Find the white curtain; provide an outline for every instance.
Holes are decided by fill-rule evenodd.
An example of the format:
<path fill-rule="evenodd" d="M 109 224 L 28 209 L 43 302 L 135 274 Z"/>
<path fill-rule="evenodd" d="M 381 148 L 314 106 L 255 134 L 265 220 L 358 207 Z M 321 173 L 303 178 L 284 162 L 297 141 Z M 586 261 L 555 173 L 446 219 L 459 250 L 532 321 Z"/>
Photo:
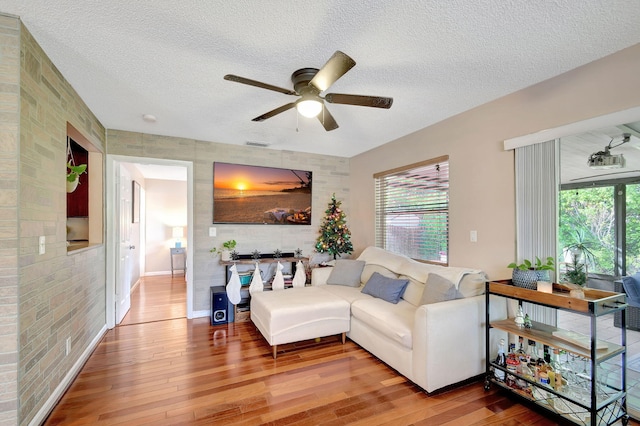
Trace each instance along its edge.
<path fill-rule="evenodd" d="M 516 206 L 516 218 L 517 226 L 516 237 L 517 261 L 520 262 L 524 259 L 534 260 L 539 256 L 543 261 L 550 256 L 556 259 L 558 211 L 557 194 L 559 186 L 559 140 L 555 139 L 547 142 L 515 148 Z M 523 307 L 533 320 L 556 326 L 556 310 L 527 304 Z M 552 281 L 556 281 L 554 272 L 551 272 Z"/>

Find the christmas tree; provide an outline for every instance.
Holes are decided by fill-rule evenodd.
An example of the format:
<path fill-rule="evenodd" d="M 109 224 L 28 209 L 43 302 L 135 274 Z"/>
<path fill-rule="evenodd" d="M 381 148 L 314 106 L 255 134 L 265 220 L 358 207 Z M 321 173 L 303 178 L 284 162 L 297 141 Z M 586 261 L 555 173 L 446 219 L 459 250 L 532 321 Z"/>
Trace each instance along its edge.
<path fill-rule="evenodd" d="M 341 253 L 351 254 L 354 249 L 350 240 L 351 233 L 346 224 L 346 214 L 340 209 L 341 202 L 336 200 L 335 194 L 333 194 L 331 200 L 325 213 L 326 215 L 324 218 L 319 231 L 320 235 L 317 239 L 316 251 L 321 253 L 326 252 L 332 254 L 334 259 Z"/>

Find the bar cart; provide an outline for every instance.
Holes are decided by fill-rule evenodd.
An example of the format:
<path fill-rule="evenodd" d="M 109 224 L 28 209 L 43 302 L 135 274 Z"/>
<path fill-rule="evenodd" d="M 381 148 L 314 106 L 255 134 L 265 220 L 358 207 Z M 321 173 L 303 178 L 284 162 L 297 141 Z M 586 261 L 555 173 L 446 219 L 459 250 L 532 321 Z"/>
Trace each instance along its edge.
<path fill-rule="evenodd" d="M 486 368 L 485 391 L 493 384 L 516 394 L 558 416 L 580 425 L 610 425 L 620 420 L 625 426 L 629 422 L 626 407 L 626 335 L 624 311 L 627 307 L 625 294 L 584 288 L 584 298 L 572 297 L 567 287 L 561 284 L 553 284 L 550 293 L 513 286 L 511 279 L 486 282 Z M 565 330 L 535 321 L 512 318 L 491 321 L 489 317 L 491 296 L 498 296 L 517 301 L 520 313 L 523 302 L 567 311 L 586 316 L 590 319 L 590 336 L 584 335 L 571 330 Z M 604 315 L 612 315 L 621 311 L 620 345 L 597 339 L 597 318 Z M 501 344 L 497 357 L 491 359 L 490 332 L 492 327 L 518 337 L 520 348 L 513 348 L 514 352 L 506 355 Z M 523 340 L 529 342 L 526 353 L 522 345 Z M 553 360 L 550 354 L 553 349 Z"/>

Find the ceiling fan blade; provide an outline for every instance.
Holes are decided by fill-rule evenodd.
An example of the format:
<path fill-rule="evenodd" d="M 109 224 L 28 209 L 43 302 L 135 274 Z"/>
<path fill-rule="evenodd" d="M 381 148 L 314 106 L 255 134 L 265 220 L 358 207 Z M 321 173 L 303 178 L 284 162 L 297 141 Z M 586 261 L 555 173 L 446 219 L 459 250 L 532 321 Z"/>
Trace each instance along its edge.
<path fill-rule="evenodd" d="M 328 131 L 334 130 L 339 127 L 333 116 L 330 113 L 327 108 L 323 104 L 323 109 L 317 117 L 327 132 Z"/>
<path fill-rule="evenodd" d="M 352 58 L 340 51 L 336 51 L 332 56 L 325 64 L 315 75 L 309 84 L 321 92 L 326 90 L 336 81 L 353 67 L 356 63 Z"/>
<path fill-rule="evenodd" d="M 297 93 L 291 90 L 275 86 L 254 80 L 230 74 L 224 76 L 225 80 L 236 82 L 253 86 L 261 88 L 278 92 L 289 95 L 297 95 Z"/>
<path fill-rule="evenodd" d="M 328 102 L 332 103 L 362 106 L 389 109 L 393 102 L 393 98 L 372 96 L 355 95 L 345 94 L 329 93 L 324 96 L 324 99 Z"/>
<path fill-rule="evenodd" d="M 295 107 L 296 103 L 297 102 L 291 102 L 293 103 L 286 104 L 273 110 L 268 112 L 253 119 L 251 120 L 253 121 L 260 122 L 272 117 L 283 112 Z"/>

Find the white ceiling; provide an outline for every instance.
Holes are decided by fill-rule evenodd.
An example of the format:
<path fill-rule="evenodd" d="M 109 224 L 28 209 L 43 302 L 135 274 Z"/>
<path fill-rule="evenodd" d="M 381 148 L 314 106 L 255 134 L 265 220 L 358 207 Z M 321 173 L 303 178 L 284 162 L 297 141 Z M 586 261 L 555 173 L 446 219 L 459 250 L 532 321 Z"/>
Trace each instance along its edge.
<path fill-rule="evenodd" d="M 234 1 L 28 0 L 1 0 L 0 11 L 18 16 L 106 128 L 244 145 L 248 141 L 268 143 L 273 148 L 350 157 L 474 107 L 559 74 L 640 42 L 640 0 L 581 1 L 481 0 L 477 1 L 397 0 L 351 2 L 335 0 L 295 1 Z M 295 99 L 283 94 L 223 80 L 227 72 L 290 89 L 290 74 L 301 67 L 321 67 L 337 49 L 353 57 L 358 64 L 328 90 L 332 92 L 394 97 L 391 110 L 331 104 L 327 105 L 341 128 L 327 133 L 316 119 L 299 118 L 293 109 L 260 123 L 250 119 Z M 143 114 L 154 114 L 158 121 L 150 124 L 142 119 Z"/>
<path fill-rule="evenodd" d="M 560 178 L 562 184 L 577 184 L 589 182 L 635 177 L 640 176 L 640 122 L 635 122 L 599 129 L 581 134 L 560 138 Z M 622 155 L 624 159 L 624 167 L 615 169 L 594 169 L 589 167 L 587 161 L 592 153 L 601 152 L 611 143 L 610 153 L 614 155 Z M 625 134 L 630 135 L 629 141 L 622 144 Z"/>
<path fill-rule="evenodd" d="M 187 167 L 152 164 L 131 163 L 131 165 L 137 168 L 139 172 L 143 175 L 145 179 L 173 180 L 178 181 L 187 181 Z"/>

